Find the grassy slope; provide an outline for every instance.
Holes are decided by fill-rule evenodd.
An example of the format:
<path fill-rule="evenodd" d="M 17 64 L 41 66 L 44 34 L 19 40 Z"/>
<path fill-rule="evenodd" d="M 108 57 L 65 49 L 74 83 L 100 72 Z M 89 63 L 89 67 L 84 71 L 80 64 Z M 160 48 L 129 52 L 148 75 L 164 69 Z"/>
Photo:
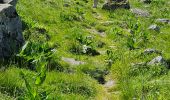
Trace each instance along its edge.
<path fill-rule="evenodd" d="M 65 100 L 66 98 L 70 100 L 95 99 L 99 100 L 99 98 L 102 100 L 106 98 L 110 98 L 112 100 L 116 98 L 119 99 L 130 99 L 134 98 L 141 99 L 139 98 L 154 99 L 154 98 L 161 99 L 166 99 L 169 95 L 169 86 L 168 82 L 162 82 L 162 80 L 169 80 L 169 74 L 165 74 L 164 67 L 156 66 L 152 68 L 132 71 L 132 73 L 138 73 L 136 74 L 128 74 L 131 70 L 130 64 L 133 63 L 148 61 L 154 58 L 157 54 L 148 55 L 139 57 L 143 50 L 147 48 L 154 48 L 163 51 L 163 55 L 166 59 L 170 59 L 169 47 L 170 42 L 169 38 L 170 27 L 169 25 L 157 23 L 161 28 L 161 32 L 159 33 L 152 31 L 147 29 L 150 25 L 156 23 L 154 19 L 161 18 L 170 18 L 170 8 L 166 0 L 157 0 L 149 5 L 142 4 L 136 0 L 130 0 L 131 8 L 139 8 L 148 10 L 151 14 L 150 18 L 139 17 L 135 17 L 130 11 L 121 9 L 114 11 L 106 11 L 99 8 L 95 9 L 91 8 L 92 2 L 90 0 L 87 4 L 85 0 L 35 0 L 31 1 L 24 0 L 20 0 L 17 6 L 18 12 L 22 19 L 25 23 L 25 28 L 24 34 L 27 40 L 38 42 L 36 41 L 44 41 L 49 43 L 52 48 L 57 48 L 56 56 L 61 57 L 69 57 L 86 62 L 86 65 L 76 66 L 69 66 L 70 68 L 75 70 L 75 73 L 70 75 L 71 74 L 60 72 L 49 72 L 47 79 L 44 85 L 44 87 L 48 89 L 52 89 L 57 88 L 51 95 L 51 97 L 57 96 L 59 98 Z M 95 39 L 90 40 L 94 49 L 101 51 L 111 50 L 114 54 L 110 57 L 114 59 L 114 62 L 111 68 L 108 67 L 105 61 L 108 57 L 106 53 L 98 56 L 78 55 L 71 53 L 69 50 L 72 46 L 77 45 L 82 45 L 75 39 L 81 36 L 86 37 L 91 36 Z M 16 91 L 15 87 L 22 87 L 17 90 L 25 90 L 23 83 L 19 78 L 18 74 L 21 69 L 15 68 L 10 68 L 5 72 L 0 73 L 0 81 L 4 81 L 0 85 L 2 87 L 6 87 L 5 91 L 8 91 L 7 94 L 12 92 L 10 90 Z M 98 69 L 102 71 L 109 68 L 110 74 L 105 76 L 106 80 L 111 78 L 117 82 L 117 86 L 108 91 L 112 94 L 107 97 L 106 93 L 102 86 L 97 83 L 95 79 L 90 77 L 96 76 L 92 73 Z M 130 50 L 127 46 L 127 41 L 130 34 L 128 31 L 132 25 L 135 25 L 136 23 L 140 23 L 140 28 L 141 33 L 148 33 L 147 37 L 148 41 L 144 41 L 142 36 L 138 35 L 137 34 L 136 39 L 138 36 L 138 48 L 140 49 Z M 102 37 L 89 30 L 95 30 L 97 31 L 104 30 L 106 34 L 106 37 Z M 36 28 L 43 29 L 47 30 L 45 34 L 49 35 L 50 39 L 48 39 L 45 35 L 40 32 L 35 31 Z M 85 74 L 82 74 L 82 70 L 92 71 L 89 76 Z M 97 46 L 101 41 L 105 43 L 104 47 L 100 48 Z M 102 25 L 108 21 L 111 21 L 111 23 L 107 25 Z M 69 7 L 63 7 L 64 4 L 69 4 Z M 24 69 L 24 73 L 25 72 L 34 73 Z M 84 92 L 80 87 L 86 87 Z M 18 82 L 13 81 L 14 79 L 18 79 Z M 101 0 L 100 5 L 101 6 L 103 2 Z M 67 86 L 68 90 L 64 90 Z M 1 91 L 3 93 L 4 90 L 2 88 Z M 11 96 L 15 96 L 14 92 Z M 9 77 L 13 75 L 13 78 Z M 49 84 L 53 82 L 53 85 Z M 162 74 L 162 69 L 164 69 Z"/>

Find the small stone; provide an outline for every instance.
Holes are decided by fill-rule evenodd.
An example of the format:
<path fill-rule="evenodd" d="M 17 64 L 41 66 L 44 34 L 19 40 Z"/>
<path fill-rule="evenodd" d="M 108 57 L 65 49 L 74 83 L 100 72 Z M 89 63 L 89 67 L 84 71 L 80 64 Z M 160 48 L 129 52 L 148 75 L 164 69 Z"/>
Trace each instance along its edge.
<path fill-rule="evenodd" d="M 106 52 L 107 51 L 99 51 L 100 54 L 104 55 Z"/>
<path fill-rule="evenodd" d="M 144 50 L 143 54 L 146 54 L 144 55 L 154 53 L 161 54 L 161 52 L 155 49 L 149 49 L 151 48 Z"/>
<path fill-rule="evenodd" d="M 115 86 L 115 81 L 114 80 L 111 80 L 107 81 L 104 85 L 104 87 L 109 88 L 111 88 Z"/>
<path fill-rule="evenodd" d="M 170 24 L 170 19 L 160 18 L 161 19 L 157 19 L 156 22 L 165 23 L 166 24 Z"/>
<path fill-rule="evenodd" d="M 106 22 L 101 22 L 101 25 L 105 26 L 109 26 L 114 24 L 114 21 L 104 21 Z"/>
<path fill-rule="evenodd" d="M 96 34 L 102 37 L 106 37 L 106 33 L 102 31 L 98 31 L 94 29 L 86 29 L 91 33 Z"/>
<path fill-rule="evenodd" d="M 100 53 L 92 48 L 91 46 L 83 45 L 83 50 L 82 51 L 84 54 L 93 55 L 91 56 L 100 55 Z"/>
<path fill-rule="evenodd" d="M 147 29 L 151 30 L 154 30 L 158 32 L 160 31 L 160 27 L 155 24 L 148 27 L 150 28 Z"/>
<path fill-rule="evenodd" d="M 76 61 L 74 58 L 70 58 L 62 57 L 62 60 L 66 62 L 71 65 L 81 65 L 86 63 L 81 61 Z"/>
<path fill-rule="evenodd" d="M 136 15 L 144 17 L 149 17 L 150 15 L 150 13 L 148 11 L 136 8 L 132 9 L 131 8 L 131 12 L 135 14 Z"/>
<path fill-rule="evenodd" d="M 158 56 L 152 60 L 146 64 L 149 65 L 154 65 L 161 64 L 167 66 L 168 66 L 166 61 L 165 60 L 162 56 Z"/>
<path fill-rule="evenodd" d="M 141 2 L 148 4 L 149 4 L 153 1 L 151 0 L 141 0 Z"/>
<path fill-rule="evenodd" d="M 70 5 L 66 3 L 65 2 L 64 7 L 69 7 Z"/>

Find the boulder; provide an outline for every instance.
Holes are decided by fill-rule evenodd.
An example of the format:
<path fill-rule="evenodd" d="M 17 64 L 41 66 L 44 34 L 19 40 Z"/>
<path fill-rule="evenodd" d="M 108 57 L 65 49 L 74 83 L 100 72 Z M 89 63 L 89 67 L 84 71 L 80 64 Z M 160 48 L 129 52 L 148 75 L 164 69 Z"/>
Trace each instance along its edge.
<path fill-rule="evenodd" d="M 130 9 L 130 5 L 128 1 L 126 0 L 113 0 L 113 3 L 109 4 L 110 3 L 105 3 L 102 8 L 102 9 L 109 10 L 113 10 L 122 8 L 125 9 Z"/>
<path fill-rule="evenodd" d="M 0 59 L 7 58 L 11 57 L 11 56 L 19 51 L 19 48 L 23 43 L 24 42 L 22 34 L 22 24 L 20 19 L 15 9 L 15 7 L 9 4 L 0 4 Z"/>
<path fill-rule="evenodd" d="M 14 6 L 16 5 L 18 0 L 0 0 L 0 4 L 10 4 Z"/>

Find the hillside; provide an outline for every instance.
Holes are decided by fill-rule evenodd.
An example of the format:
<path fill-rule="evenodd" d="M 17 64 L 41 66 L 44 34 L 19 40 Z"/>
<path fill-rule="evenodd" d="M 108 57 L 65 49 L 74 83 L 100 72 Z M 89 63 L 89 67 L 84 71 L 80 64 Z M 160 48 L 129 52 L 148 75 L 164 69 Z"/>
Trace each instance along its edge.
<path fill-rule="evenodd" d="M 25 42 L 19 53 L 11 59 L 0 64 L 0 100 L 132 100 L 132 99 L 136 100 L 140 99 L 145 100 L 168 100 L 170 95 L 170 38 L 170 0 L 154 0 L 149 4 L 144 3 L 139 0 L 128 0 L 132 9 L 127 9 L 105 10 L 101 8 L 105 1 L 99 0 L 99 5 L 96 9 L 92 7 L 94 1 L 90 0 L 31 0 L 18 0 L 16 7 L 18 14 L 22 20 L 23 28 L 23 34 Z"/>

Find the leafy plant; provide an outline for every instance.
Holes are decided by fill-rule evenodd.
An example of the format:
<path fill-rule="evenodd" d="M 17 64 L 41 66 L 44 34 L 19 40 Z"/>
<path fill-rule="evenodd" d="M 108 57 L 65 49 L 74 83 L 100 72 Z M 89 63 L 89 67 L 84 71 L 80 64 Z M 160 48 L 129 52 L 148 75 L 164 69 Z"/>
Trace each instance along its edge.
<path fill-rule="evenodd" d="M 47 66 L 49 59 L 51 59 L 52 52 L 49 48 L 48 44 L 44 44 L 40 45 L 41 44 L 35 43 L 35 44 L 31 42 L 26 42 L 26 43 L 23 47 L 19 55 L 19 56 L 24 58 L 25 60 L 26 58 L 26 61 L 30 62 L 34 65 L 37 67 L 35 67 L 36 71 L 35 79 L 33 79 L 30 81 L 28 81 L 26 77 L 28 76 L 26 75 L 22 72 L 20 72 L 20 74 L 22 78 L 25 82 L 25 83 L 27 90 L 27 95 L 29 95 L 23 98 L 29 98 L 31 100 L 42 100 L 42 98 L 46 98 L 45 99 L 49 96 L 47 95 L 41 95 L 41 93 L 39 93 L 39 89 L 40 87 L 44 82 L 46 78 Z M 46 91 L 41 92 L 44 93 L 46 93 Z"/>
<path fill-rule="evenodd" d="M 48 95 L 41 95 L 43 94 L 39 93 L 39 89 L 40 87 L 44 82 L 46 78 L 46 73 L 47 69 L 46 67 L 46 63 L 42 63 L 40 64 L 42 65 L 38 66 L 37 71 L 37 75 L 35 76 L 35 80 L 34 78 L 31 82 L 29 81 L 28 81 L 25 74 L 21 71 L 20 74 L 22 78 L 25 82 L 26 87 L 27 89 L 27 93 L 26 93 L 27 95 L 23 98 L 29 98 L 31 100 L 42 100 L 42 98 L 44 98 L 43 100 L 48 98 Z M 46 91 L 41 92 L 44 93 L 46 93 Z M 32 81 L 33 82 L 32 86 L 31 83 Z"/>
<path fill-rule="evenodd" d="M 127 42 L 127 46 L 130 50 L 134 50 L 134 49 L 138 48 L 138 46 L 141 41 L 141 33 L 142 35 L 141 25 L 139 21 L 136 23 L 131 25 L 130 28 L 130 33 L 131 33 L 129 37 L 128 35 Z M 147 37 L 146 36 L 148 35 L 145 35 L 145 40 Z"/>

